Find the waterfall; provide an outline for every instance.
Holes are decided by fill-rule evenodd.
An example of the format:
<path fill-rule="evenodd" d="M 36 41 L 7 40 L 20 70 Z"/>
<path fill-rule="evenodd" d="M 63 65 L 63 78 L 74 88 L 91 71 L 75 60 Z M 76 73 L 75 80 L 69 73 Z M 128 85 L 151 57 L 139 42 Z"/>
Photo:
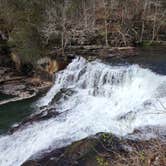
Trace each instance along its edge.
<path fill-rule="evenodd" d="M 124 136 L 132 132 L 136 128 L 147 126 L 166 126 L 166 111 L 164 108 L 164 104 L 166 107 L 166 76 L 162 76 L 152 72 L 148 69 L 143 69 L 137 65 L 119 66 L 113 66 L 105 64 L 99 61 L 87 62 L 84 58 L 78 57 L 64 70 L 57 73 L 54 85 L 49 91 L 38 103 L 39 106 L 45 106 L 52 104 L 55 108 L 55 110 L 61 113 L 59 116 L 25 126 L 11 135 L 0 136 L 0 166 L 18 166 L 20 165 L 29 158 L 38 153 L 45 150 L 51 150 L 55 148 L 59 148 L 67 145 L 75 141 L 100 132 L 111 132 L 119 136 Z M 55 96 L 63 89 L 67 92 L 69 90 L 73 92 L 67 97 L 64 98 L 63 91 L 58 101 L 54 101 Z"/>

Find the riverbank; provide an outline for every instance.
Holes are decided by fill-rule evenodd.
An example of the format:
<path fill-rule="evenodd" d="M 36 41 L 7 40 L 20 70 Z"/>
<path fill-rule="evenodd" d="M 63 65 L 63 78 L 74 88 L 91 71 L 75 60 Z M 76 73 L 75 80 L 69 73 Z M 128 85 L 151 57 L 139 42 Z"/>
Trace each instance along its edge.
<path fill-rule="evenodd" d="M 38 71 L 36 70 L 32 76 L 29 76 L 21 74 L 12 67 L 8 68 L 9 67 L 0 67 L 0 93 L 8 95 L 14 97 L 4 100 L 0 100 L 0 106 L 11 102 L 18 101 L 31 98 L 35 96 L 39 93 L 48 90 L 52 86 L 53 82 L 53 76 L 52 71 L 58 71 L 64 69 L 71 60 L 77 55 L 82 56 L 88 60 L 102 59 L 102 61 L 109 62 L 114 63 L 112 62 L 133 63 L 142 63 L 139 65 L 143 66 L 145 65 L 153 70 L 158 72 L 158 71 L 162 74 L 163 68 L 162 70 L 154 68 L 155 61 L 159 61 L 162 59 L 159 63 L 163 66 L 165 62 L 164 57 L 159 55 L 159 51 L 162 54 L 165 49 L 165 46 L 155 47 L 142 48 L 136 47 L 114 47 L 112 48 L 93 45 L 95 46 L 74 46 L 69 48 L 65 50 L 66 52 L 66 57 L 58 54 L 59 51 L 56 49 L 49 53 L 50 58 L 45 58 L 50 60 L 48 65 L 44 58 L 40 60 L 44 62 L 43 63 Z M 47 68 L 50 68 L 51 72 L 47 71 L 46 72 Z M 42 65 L 47 67 L 43 68 Z M 150 52 L 147 54 L 147 50 Z M 67 62 L 65 61 L 67 56 Z M 146 62 L 146 58 L 147 60 L 149 62 Z"/>
<path fill-rule="evenodd" d="M 0 67 L 0 93 L 10 96 L 10 98 L 0 100 L 0 105 L 3 105 L 12 102 L 19 101 L 31 98 L 36 96 L 38 93 L 46 91 L 52 86 L 52 82 L 50 81 L 40 80 L 42 79 L 32 76 L 26 76 L 22 75 L 15 70 L 11 68 Z"/>

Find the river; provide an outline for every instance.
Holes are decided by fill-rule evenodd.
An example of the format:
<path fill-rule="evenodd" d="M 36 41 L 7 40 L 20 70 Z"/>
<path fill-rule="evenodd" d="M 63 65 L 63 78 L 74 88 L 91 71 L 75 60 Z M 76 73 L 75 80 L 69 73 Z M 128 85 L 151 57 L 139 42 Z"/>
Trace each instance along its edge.
<path fill-rule="evenodd" d="M 60 115 L 43 121 L 37 122 L 27 125 L 10 135 L 5 133 L 6 129 L 11 125 L 22 120 L 36 110 L 35 106 L 29 101 L 21 103 L 13 103 L 0 108 L 0 112 L 2 123 L 1 131 L 5 134 L 0 137 L 0 166 L 18 166 L 31 157 L 44 151 L 49 151 L 55 148 L 59 148 L 67 145 L 74 141 L 79 140 L 88 136 L 93 135 L 99 132 L 111 132 L 119 136 L 125 136 L 133 132 L 137 128 L 147 126 L 160 126 L 165 128 L 166 124 L 166 112 L 165 108 L 166 102 L 166 53 L 165 48 L 152 48 L 150 49 L 143 49 L 139 50 L 139 56 L 117 61 L 106 60 L 107 62 L 99 60 L 88 62 L 84 59 L 80 57 L 76 58 L 65 70 L 56 74 L 56 79 L 54 85 L 45 96 L 39 99 L 36 104 L 39 107 L 47 106 L 51 103 L 55 110 L 60 113 Z M 52 102 L 56 95 L 63 90 L 64 93 L 61 93 L 61 97 L 58 101 Z"/>

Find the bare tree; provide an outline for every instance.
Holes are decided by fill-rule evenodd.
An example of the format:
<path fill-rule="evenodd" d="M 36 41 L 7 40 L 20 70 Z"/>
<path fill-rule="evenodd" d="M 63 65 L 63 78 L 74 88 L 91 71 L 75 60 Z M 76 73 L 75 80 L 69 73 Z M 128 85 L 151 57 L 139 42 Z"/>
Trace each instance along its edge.
<path fill-rule="evenodd" d="M 145 28 L 145 24 L 146 10 L 148 5 L 148 1 L 150 0 L 145 0 L 143 6 L 142 19 L 142 25 L 141 29 L 140 42 L 144 41 L 143 40 L 143 37 Z"/>
<path fill-rule="evenodd" d="M 160 17 L 164 16 L 162 15 L 160 15 L 159 10 L 161 7 L 160 1 L 159 0 L 155 0 L 157 1 L 153 2 L 154 8 L 153 22 L 152 37 L 151 41 L 154 41 L 157 35 L 158 31 L 158 27 L 160 23 L 159 22 Z"/>
<path fill-rule="evenodd" d="M 101 1 L 103 2 L 104 14 L 104 19 L 105 33 L 105 44 L 107 48 L 109 44 L 108 43 L 108 27 L 107 18 L 108 20 L 107 15 L 107 11 L 108 13 L 107 8 L 107 4 L 106 0 Z"/>
<path fill-rule="evenodd" d="M 48 42 L 50 39 L 52 35 L 58 36 L 61 36 L 60 42 L 61 44 L 62 55 L 64 55 L 64 50 L 68 42 L 68 35 L 66 26 L 67 22 L 67 17 L 66 13 L 69 6 L 69 1 L 65 0 L 62 1 L 58 3 L 53 0 L 47 5 L 47 7 L 45 11 L 46 15 L 44 24 L 43 25 L 42 30 L 41 30 L 45 37 L 46 44 L 48 44 Z"/>

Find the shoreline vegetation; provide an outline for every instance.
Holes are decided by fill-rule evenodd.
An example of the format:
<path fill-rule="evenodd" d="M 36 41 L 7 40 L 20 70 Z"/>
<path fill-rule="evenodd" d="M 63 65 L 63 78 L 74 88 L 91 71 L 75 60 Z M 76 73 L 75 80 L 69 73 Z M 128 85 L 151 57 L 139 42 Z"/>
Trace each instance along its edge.
<path fill-rule="evenodd" d="M 101 47 L 105 49 L 108 48 L 131 47 L 140 46 L 161 45 L 165 45 L 166 37 L 166 31 L 165 33 L 166 24 L 165 20 L 166 16 L 166 10 L 165 12 L 166 5 L 165 0 L 129 0 L 125 1 L 119 0 L 93 0 L 89 1 L 83 0 L 40 0 L 42 1 L 34 0 L 27 1 L 25 0 L 0 0 L 0 54 L 6 54 L 2 58 L 6 59 L 7 55 L 11 56 L 14 61 L 17 62 L 16 69 L 20 70 L 21 66 L 30 63 L 34 68 L 39 59 L 48 56 L 55 59 L 57 57 L 63 57 L 63 60 L 67 60 L 68 51 L 74 47 L 87 47 L 92 46 Z M 136 5 L 136 9 L 132 7 Z"/>

